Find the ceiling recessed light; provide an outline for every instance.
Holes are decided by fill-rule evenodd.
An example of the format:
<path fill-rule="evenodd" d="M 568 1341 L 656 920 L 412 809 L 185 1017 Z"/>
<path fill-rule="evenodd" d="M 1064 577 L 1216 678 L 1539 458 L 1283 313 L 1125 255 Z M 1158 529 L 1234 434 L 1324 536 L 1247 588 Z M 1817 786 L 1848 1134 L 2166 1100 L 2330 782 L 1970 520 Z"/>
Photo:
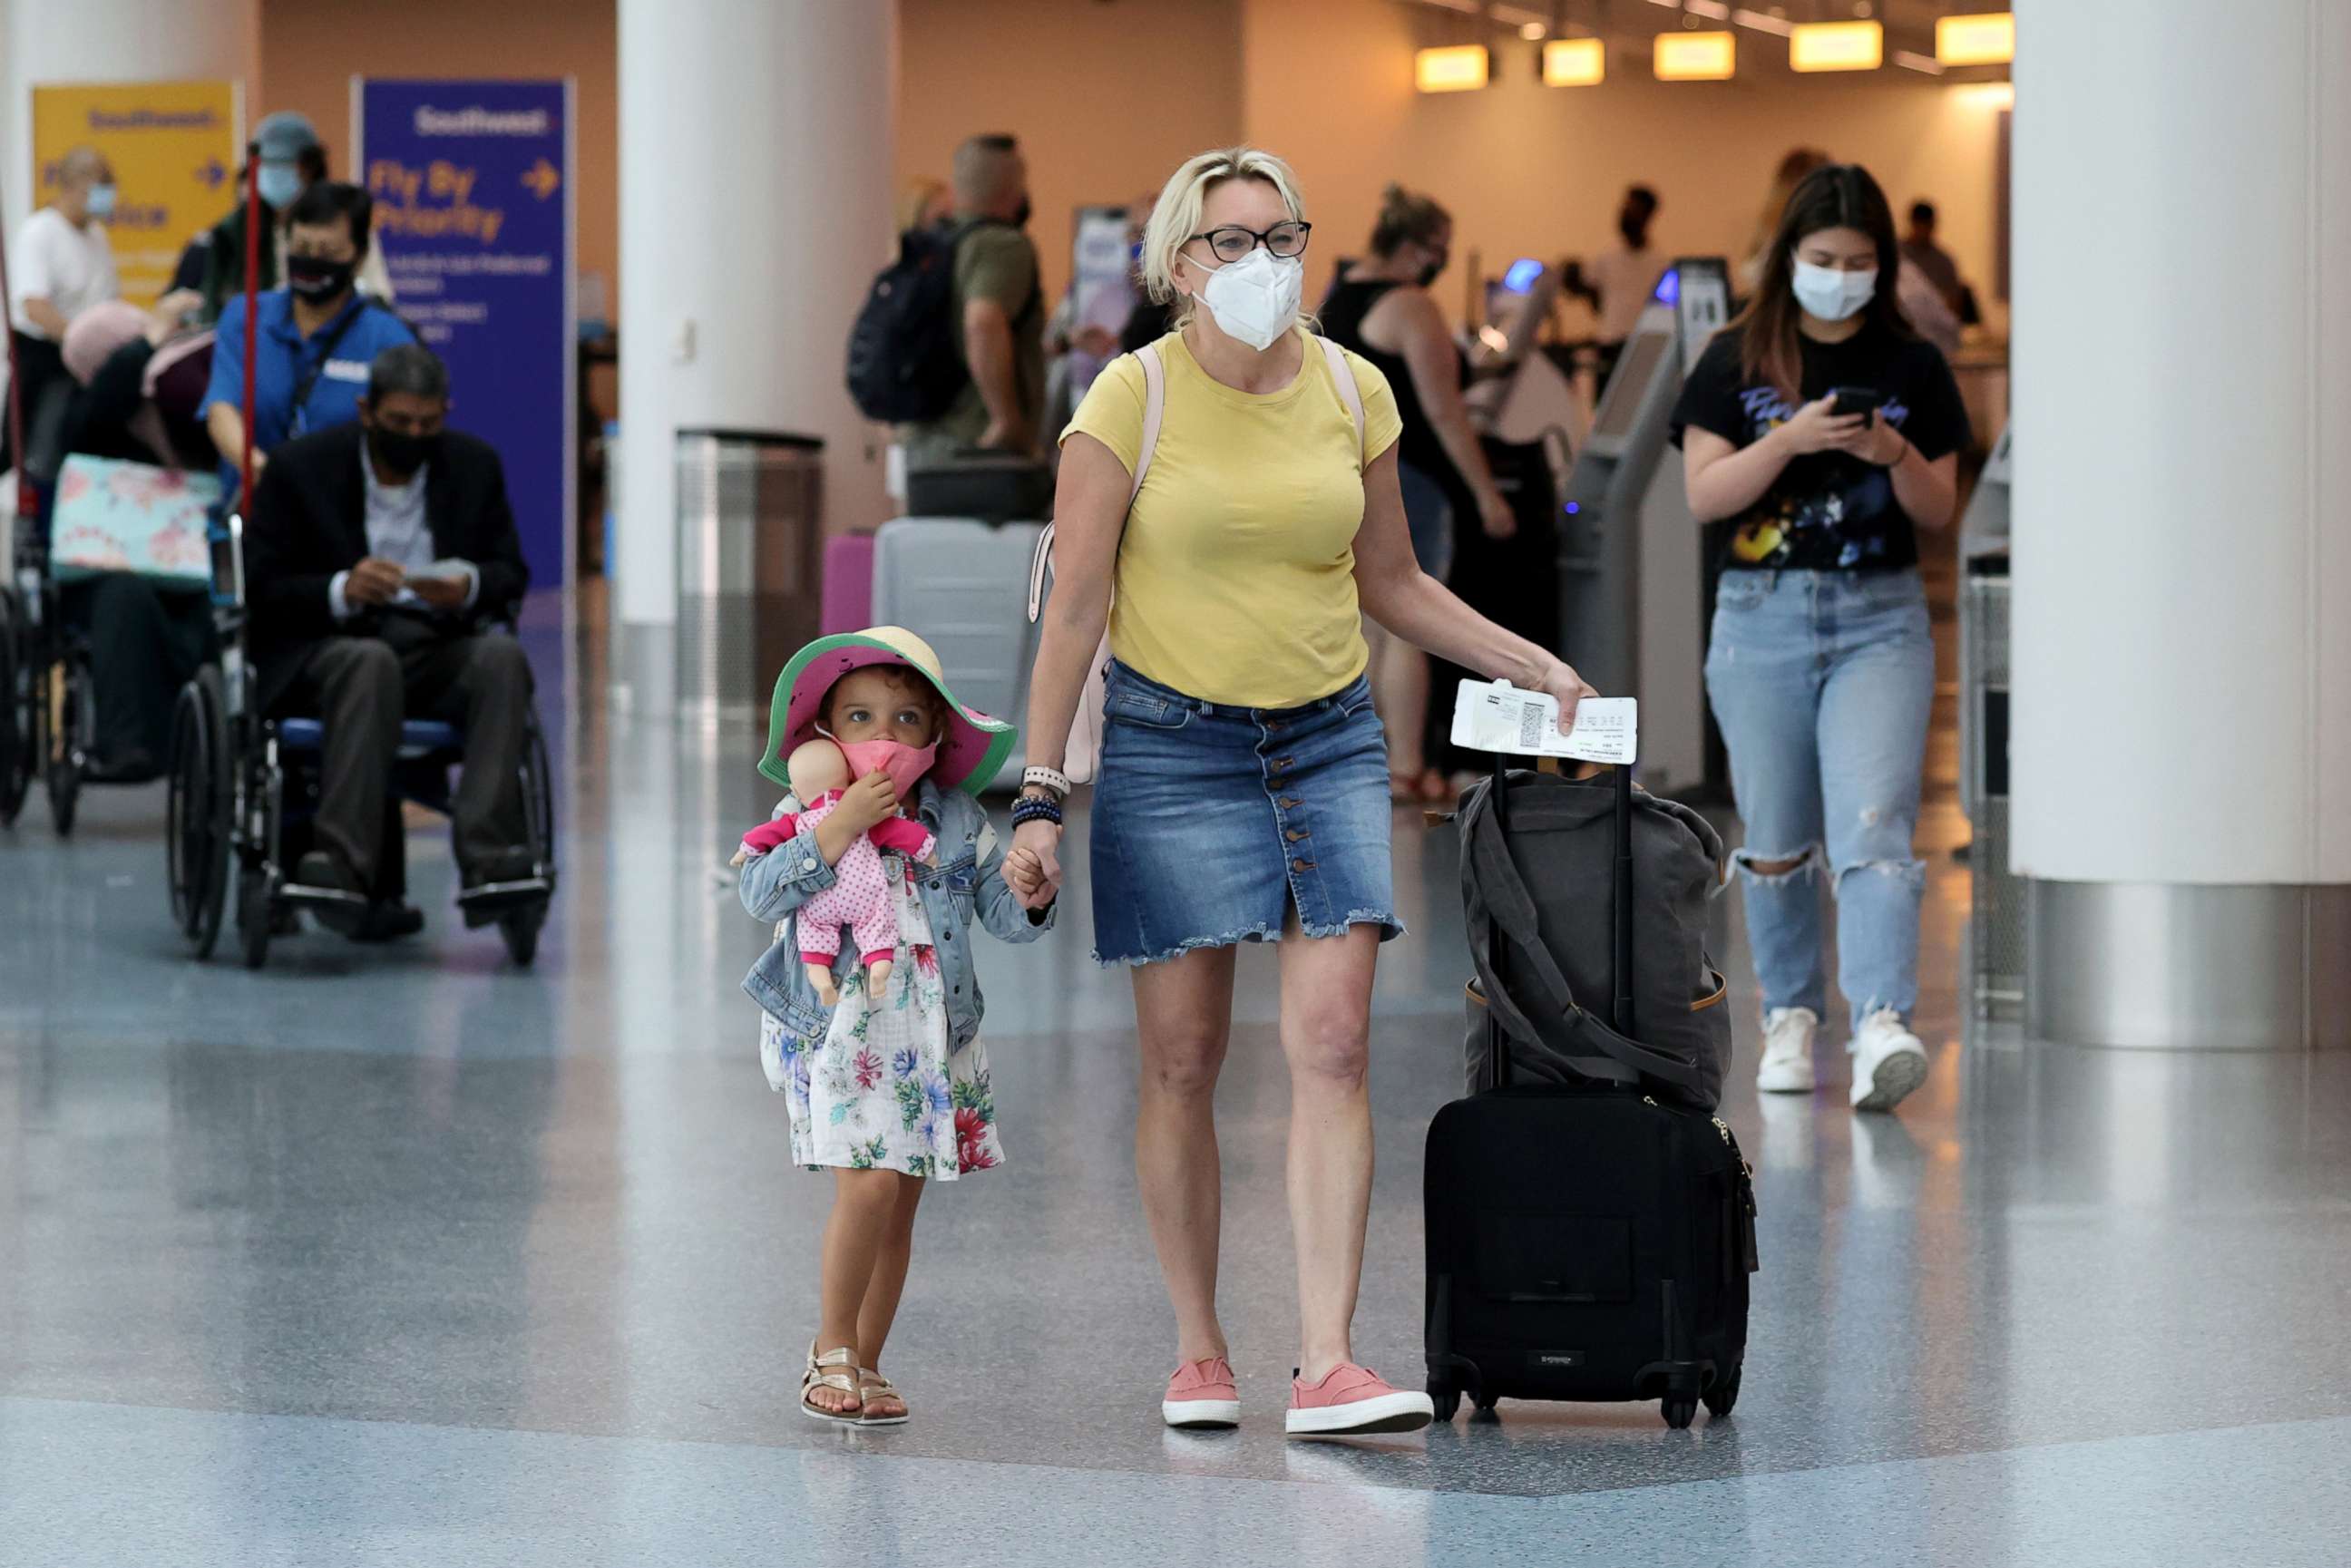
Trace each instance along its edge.
<path fill-rule="evenodd" d="M 1936 57 L 1945 66 L 1994 65 L 2012 62 L 2016 30 L 2011 12 L 1943 16 L 1938 20 Z"/>
<path fill-rule="evenodd" d="M 1883 28 L 1874 20 L 1796 26 L 1791 36 L 1790 65 L 1799 72 L 1868 70 L 1879 68 L 1883 55 Z"/>

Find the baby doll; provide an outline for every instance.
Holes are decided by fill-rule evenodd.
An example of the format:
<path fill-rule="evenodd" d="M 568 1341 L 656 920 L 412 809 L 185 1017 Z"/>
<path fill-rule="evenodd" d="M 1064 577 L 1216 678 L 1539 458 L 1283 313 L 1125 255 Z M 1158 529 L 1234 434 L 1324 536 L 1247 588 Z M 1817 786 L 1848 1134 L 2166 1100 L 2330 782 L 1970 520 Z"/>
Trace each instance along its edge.
<path fill-rule="evenodd" d="M 829 1008 L 840 1000 L 831 970 L 840 952 L 841 926 L 849 926 L 864 968 L 869 998 L 879 1000 L 884 993 L 900 933 L 880 852 L 888 849 L 917 861 L 929 861 L 935 850 L 935 838 L 914 821 L 894 816 L 853 841 L 836 864 L 834 885 L 810 897 L 799 911 L 797 926 L 801 957 L 820 1000 Z M 804 809 L 747 834 L 746 844 L 768 848 L 797 834 L 813 837 L 817 825 L 838 806 L 851 781 L 851 767 L 839 744 L 820 737 L 794 748 L 786 762 L 791 789 Z"/>

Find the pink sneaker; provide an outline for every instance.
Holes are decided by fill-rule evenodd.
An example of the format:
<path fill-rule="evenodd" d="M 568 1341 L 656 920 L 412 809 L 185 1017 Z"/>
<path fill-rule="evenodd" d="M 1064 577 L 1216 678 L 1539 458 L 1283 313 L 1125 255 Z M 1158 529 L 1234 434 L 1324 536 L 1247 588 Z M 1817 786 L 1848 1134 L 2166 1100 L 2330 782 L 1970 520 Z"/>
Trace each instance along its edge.
<path fill-rule="evenodd" d="M 1169 1427 L 1183 1429 L 1225 1429 L 1238 1426 L 1240 1410 L 1235 1376 L 1227 1358 L 1217 1356 L 1183 1364 L 1170 1377 L 1162 1406 L 1163 1419 Z"/>
<path fill-rule="evenodd" d="M 1342 1363 L 1318 1383 L 1311 1385 L 1293 1375 L 1291 1404 L 1286 1415 L 1286 1433 L 1294 1437 L 1330 1437 L 1408 1432 L 1428 1426 L 1434 1418 L 1433 1400 L 1425 1393 L 1398 1391 L 1368 1369 L 1352 1363 Z"/>

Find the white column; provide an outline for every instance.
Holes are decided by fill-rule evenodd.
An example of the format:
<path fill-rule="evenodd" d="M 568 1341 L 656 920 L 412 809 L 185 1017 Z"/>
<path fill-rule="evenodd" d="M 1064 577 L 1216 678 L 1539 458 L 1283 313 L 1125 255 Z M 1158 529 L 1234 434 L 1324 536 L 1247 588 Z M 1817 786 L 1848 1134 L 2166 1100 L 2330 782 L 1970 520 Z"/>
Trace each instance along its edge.
<path fill-rule="evenodd" d="M 2015 870 L 2033 879 L 2028 1017 L 2038 1033 L 2126 1045 L 2351 1045 L 2351 8 L 2335 0 L 2020 0 L 2013 177 L 2015 396 L 2012 800 Z"/>
<path fill-rule="evenodd" d="M 829 528 L 875 525 L 885 517 L 879 430 L 859 417 L 842 384 L 850 324 L 891 244 L 895 10 L 890 0 L 619 0 L 622 487 L 617 517 L 616 665 L 622 678 L 645 689 L 667 679 L 658 648 L 674 618 L 674 508 L 672 434 L 679 427 L 718 426 L 812 434 L 826 442 L 822 502 Z M 643 691 L 655 707 L 668 693 Z"/>
<path fill-rule="evenodd" d="M 35 84 L 189 79 L 242 79 L 251 88 L 257 58 L 258 0 L 0 0 L 0 224 L 11 237 L 30 212 L 31 89 Z"/>

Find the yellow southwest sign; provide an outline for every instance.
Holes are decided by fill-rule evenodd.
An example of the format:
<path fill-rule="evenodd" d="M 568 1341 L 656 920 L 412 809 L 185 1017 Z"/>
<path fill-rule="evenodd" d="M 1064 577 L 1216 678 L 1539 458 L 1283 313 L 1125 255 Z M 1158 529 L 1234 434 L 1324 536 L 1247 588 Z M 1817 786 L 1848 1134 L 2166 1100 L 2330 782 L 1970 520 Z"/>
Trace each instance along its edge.
<path fill-rule="evenodd" d="M 36 86 L 33 89 L 33 143 L 37 207 L 57 195 L 58 163 L 75 146 L 90 145 L 103 152 L 114 170 L 118 198 L 109 228 L 125 299 L 149 304 L 162 292 L 187 242 L 219 221 L 235 204 L 243 131 L 239 85 L 232 80 Z"/>

